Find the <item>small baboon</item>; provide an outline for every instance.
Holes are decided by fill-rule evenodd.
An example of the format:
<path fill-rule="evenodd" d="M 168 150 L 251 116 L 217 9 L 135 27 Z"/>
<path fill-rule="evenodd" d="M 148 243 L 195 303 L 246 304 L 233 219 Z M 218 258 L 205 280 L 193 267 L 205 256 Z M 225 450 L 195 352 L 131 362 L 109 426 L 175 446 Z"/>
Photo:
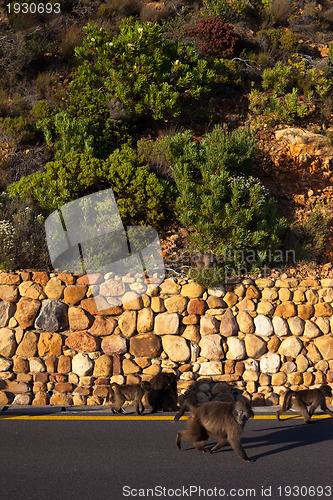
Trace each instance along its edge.
<path fill-rule="evenodd" d="M 116 383 L 111 384 L 111 392 L 110 396 L 111 404 L 111 411 L 114 413 L 124 413 L 124 409 L 122 407 L 125 401 L 133 401 L 135 406 L 135 410 L 138 415 L 142 414 L 144 410 L 144 406 L 142 402 L 142 399 L 145 394 L 150 388 L 150 384 L 147 382 L 143 382 L 136 384 L 120 385 Z"/>
<path fill-rule="evenodd" d="M 323 385 L 317 389 L 309 389 L 297 391 L 289 390 L 285 395 L 282 406 L 277 412 L 277 419 L 280 420 L 280 416 L 294 405 L 301 413 L 305 422 L 310 424 L 310 420 L 316 408 L 320 406 L 323 411 L 333 417 L 333 412 L 326 406 L 325 397 L 332 397 L 332 391 L 330 385 Z"/>
<path fill-rule="evenodd" d="M 151 389 L 148 393 L 148 403 L 152 406 L 151 414 L 159 411 L 171 412 L 169 411 L 175 411 L 178 409 L 177 396 L 177 376 L 173 373 L 165 372 L 161 372 L 153 377 L 150 382 Z"/>
<path fill-rule="evenodd" d="M 176 443 L 179 449 L 181 449 L 181 441 L 194 441 L 194 445 L 197 450 L 205 452 L 210 451 L 210 453 L 219 449 L 228 442 L 241 459 L 250 462 L 252 461 L 246 454 L 241 444 L 241 435 L 246 421 L 254 416 L 251 406 L 248 400 L 244 397 L 240 397 L 233 402 L 222 402 L 216 401 L 203 403 L 202 405 L 193 404 L 190 398 L 187 401 L 187 407 L 191 412 L 191 416 L 187 421 L 187 429 L 177 433 Z M 210 450 L 204 448 L 205 442 L 210 436 L 218 437 L 218 443 Z"/>

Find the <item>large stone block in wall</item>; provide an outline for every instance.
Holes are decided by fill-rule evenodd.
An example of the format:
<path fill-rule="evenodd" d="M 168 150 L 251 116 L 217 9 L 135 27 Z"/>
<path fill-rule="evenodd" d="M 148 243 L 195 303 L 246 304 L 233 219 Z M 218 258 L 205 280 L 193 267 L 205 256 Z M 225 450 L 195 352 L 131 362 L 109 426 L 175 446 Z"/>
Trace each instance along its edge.
<path fill-rule="evenodd" d="M 181 291 L 181 295 L 182 295 L 189 298 L 189 299 L 200 298 L 203 294 L 205 290 L 203 286 L 198 283 L 194 282 L 192 282 L 182 286 Z"/>
<path fill-rule="evenodd" d="M 228 309 L 223 315 L 220 322 L 220 334 L 223 336 L 227 337 L 231 336 L 236 335 L 239 329 L 238 330 L 238 325 L 234 316 L 231 310 L 232 309 Z"/>
<path fill-rule="evenodd" d="M 275 314 L 276 316 L 280 316 L 283 318 L 289 318 L 297 315 L 297 309 L 294 303 L 290 301 L 287 301 L 280 304 L 276 307 L 274 315 Z"/>
<path fill-rule="evenodd" d="M 176 362 L 184 362 L 190 359 L 191 352 L 186 340 L 182 337 L 170 335 L 166 335 L 162 337 L 162 343 L 163 349 L 167 355 L 170 360 Z"/>
<path fill-rule="evenodd" d="M 314 316 L 314 306 L 311 304 L 301 304 L 297 306 L 298 313 L 297 315 L 304 320 L 308 320 L 312 317 Z"/>
<path fill-rule="evenodd" d="M 155 323 L 154 330 L 157 335 L 177 334 L 179 326 L 179 317 L 177 313 L 169 313 L 165 312 L 165 313 L 158 314 L 155 318 Z"/>
<path fill-rule="evenodd" d="M 58 278 L 56 277 L 52 277 L 47 283 L 44 289 L 45 292 L 48 298 L 49 299 L 54 300 L 58 300 L 62 298 L 65 287 L 65 286 L 62 281 Z"/>
<path fill-rule="evenodd" d="M 93 365 L 93 361 L 91 360 L 87 354 L 80 353 L 76 355 L 75 355 L 72 360 L 72 369 L 73 373 L 74 373 L 81 377 L 88 376 L 92 374 Z"/>
<path fill-rule="evenodd" d="M 134 334 L 136 330 L 136 322 L 137 312 L 132 310 L 125 310 L 118 320 L 118 325 L 123 335 L 127 338 L 129 338 L 134 335 Z"/>
<path fill-rule="evenodd" d="M 54 332 L 65 329 L 68 327 L 67 305 L 57 300 L 48 299 L 42 302 L 42 306 L 38 316 L 35 322 L 35 328 L 38 329 L 50 332 Z"/>
<path fill-rule="evenodd" d="M 0 301 L 0 328 L 7 326 L 9 320 L 13 315 L 15 311 L 16 308 L 14 303 L 9 302 L 1 300 Z"/>
<path fill-rule="evenodd" d="M 143 305 L 143 301 L 141 296 L 139 296 L 136 292 L 132 291 L 130 292 L 126 292 L 121 298 L 123 304 L 123 308 L 126 310 L 138 310 L 142 309 Z"/>
<path fill-rule="evenodd" d="M 126 339 L 125 339 L 119 335 L 114 334 L 103 338 L 101 346 L 102 349 L 105 354 L 123 354 L 128 351 L 127 350 L 127 346 Z"/>
<path fill-rule="evenodd" d="M 46 296 L 41 285 L 32 281 L 23 281 L 19 286 L 19 291 L 21 296 L 33 299 L 41 300 L 46 298 Z"/>
<path fill-rule="evenodd" d="M 72 330 L 84 330 L 89 328 L 91 322 L 90 317 L 86 311 L 80 307 L 69 307 L 68 311 L 68 315 L 69 327 Z"/>
<path fill-rule="evenodd" d="M 170 279 L 166 279 L 160 286 L 161 294 L 166 295 L 172 295 L 179 294 L 181 289 L 181 286 L 176 283 L 172 278 L 168 278 Z"/>
<path fill-rule="evenodd" d="M 229 360 L 241 360 L 246 358 L 246 354 L 244 341 L 243 340 L 236 337 L 231 337 L 227 339 L 227 341 L 228 349 L 226 357 Z"/>
<path fill-rule="evenodd" d="M 303 348 L 303 344 L 299 338 L 295 337 L 289 337 L 285 339 L 284 339 L 281 344 L 279 348 L 278 353 L 284 356 L 289 356 L 295 359 L 300 353 L 301 352 Z"/>
<path fill-rule="evenodd" d="M 186 309 L 187 303 L 187 298 L 181 295 L 176 295 L 165 299 L 164 303 L 165 307 L 168 312 L 174 312 L 180 314 Z"/>
<path fill-rule="evenodd" d="M 110 280 L 103 282 L 100 286 L 100 295 L 105 296 L 115 296 L 113 297 L 121 296 L 125 293 L 126 289 L 126 288 L 125 284 L 121 281 L 110 279 Z"/>
<path fill-rule="evenodd" d="M 117 299 L 113 299 L 113 304 L 111 305 L 106 299 L 106 298 L 100 295 L 96 295 L 98 296 L 88 298 L 82 300 L 80 304 L 82 308 L 86 310 L 89 314 L 94 315 L 108 316 L 109 315 L 117 315 L 122 314 L 123 310 L 120 306 L 120 301 Z"/>
<path fill-rule="evenodd" d="M 12 302 L 16 302 L 18 298 L 18 290 L 16 286 L 10 285 L 0 285 L 0 299 L 5 301 Z"/>
<path fill-rule="evenodd" d="M 278 372 L 281 365 L 281 359 L 279 355 L 275 353 L 268 352 L 260 358 L 260 370 L 262 373 L 271 374 L 276 373 Z"/>
<path fill-rule="evenodd" d="M 190 315 L 194 314 L 203 315 L 206 307 L 206 303 L 203 299 L 197 298 L 193 299 L 190 299 L 188 304 L 187 306 L 187 310 L 189 314 Z M 210 308 L 211 307 L 208 302 L 207 300 L 207 302 Z M 213 303 L 214 307 L 215 309 L 215 303 L 214 305 Z M 217 306 L 220 307 L 220 305 Z"/>
<path fill-rule="evenodd" d="M 3 358 L 5 357 L 0 356 L 0 372 L 5 372 L 10 370 L 13 364 L 11 359 Z"/>
<path fill-rule="evenodd" d="M 4 272 L 0 272 L 0 284 L 17 285 L 21 282 L 21 279 L 19 275 L 17 274 Z M 322 285 L 325 286 L 327 285 Z"/>
<path fill-rule="evenodd" d="M 224 358 L 224 355 L 221 344 L 221 336 L 217 334 L 209 334 L 211 335 L 206 335 L 201 339 L 199 343 L 200 351 L 200 356 L 205 358 L 209 360 L 220 360 Z"/>
<path fill-rule="evenodd" d="M 219 331 L 219 323 L 217 319 L 213 316 L 201 316 L 200 321 L 200 334 L 204 336 L 216 333 L 220 332 Z"/>
<path fill-rule="evenodd" d="M 4 356 L 5 357 L 10 357 L 14 355 L 17 346 L 15 336 L 15 331 L 9 328 L 1 328 L 0 331 L 0 355 Z"/>
<path fill-rule="evenodd" d="M 248 357 L 251 358 L 257 359 L 267 352 L 267 345 L 265 341 L 261 338 L 255 335 L 251 334 L 247 334 L 245 337 L 245 346 Z"/>
<path fill-rule="evenodd" d="M 274 333 L 272 321 L 271 319 L 267 317 L 262 315 L 259 315 L 254 318 L 255 330 L 255 334 L 260 336 L 263 337 L 268 337 L 272 335 Z"/>
<path fill-rule="evenodd" d="M 200 364 L 199 373 L 199 375 L 203 376 L 222 375 L 223 371 L 222 370 L 222 363 L 218 361 L 210 361 L 208 362 L 204 362 Z"/>
<path fill-rule="evenodd" d="M 21 298 L 18 303 L 16 312 L 15 317 L 19 324 L 22 328 L 26 329 L 32 326 L 34 322 L 41 305 L 40 301 L 33 299 L 25 298 Z"/>
<path fill-rule="evenodd" d="M 111 335 L 113 333 L 117 326 L 117 320 L 113 318 L 107 318 L 99 316 L 96 316 L 93 324 L 89 331 L 92 335 L 99 337 L 103 337 Z"/>
<path fill-rule="evenodd" d="M 315 344 L 323 358 L 323 359 L 328 360 L 332 360 L 333 358 L 333 337 L 330 335 L 326 335 L 315 339 Z"/>
<path fill-rule="evenodd" d="M 274 316 L 272 320 L 275 335 L 279 337 L 287 336 L 289 332 L 288 325 L 287 321 L 279 316 Z"/>
<path fill-rule="evenodd" d="M 32 331 L 27 331 L 24 335 L 23 339 L 19 345 L 16 351 L 16 355 L 24 357 L 33 357 L 37 354 L 37 350 L 38 334 Z"/>
<path fill-rule="evenodd" d="M 87 286 L 83 285 L 70 285 L 65 288 L 64 293 L 64 300 L 66 304 L 72 305 L 77 304 L 85 297 L 87 289 Z"/>
<path fill-rule="evenodd" d="M 130 353 L 136 357 L 149 357 L 153 358 L 157 357 L 161 354 L 162 350 L 162 346 L 160 336 L 153 334 L 140 334 L 135 336 L 130 339 L 130 350 L 129 348 Z"/>
<path fill-rule="evenodd" d="M 316 304 L 315 305 L 315 316 L 318 317 L 328 317 L 332 316 L 333 312 L 332 306 L 329 304 L 325 302 L 320 303 Z"/>
<path fill-rule="evenodd" d="M 62 354 L 62 338 L 60 334 L 56 333 L 45 332 L 41 332 L 38 343 L 38 356 L 58 356 Z"/>
<path fill-rule="evenodd" d="M 110 377 L 112 374 L 112 358 L 108 355 L 104 354 L 99 357 L 95 362 L 95 364 L 93 374 L 94 377 Z"/>
<path fill-rule="evenodd" d="M 308 319 L 305 323 L 305 327 L 303 335 L 309 338 L 309 339 L 313 339 L 321 335 L 322 335 L 322 333 L 318 326 L 313 322 L 309 320 Z"/>
<path fill-rule="evenodd" d="M 302 336 L 304 331 L 305 323 L 300 317 L 296 316 L 288 319 L 288 324 L 291 334 L 295 336 Z"/>
<path fill-rule="evenodd" d="M 153 312 L 151 308 L 143 308 L 138 312 L 137 321 L 137 329 L 138 333 L 146 333 L 152 331 L 154 327 L 154 316 Z"/>
<path fill-rule="evenodd" d="M 245 311 L 241 311 L 237 316 L 237 321 L 239 328 L 240 332 L 247 334 L 253 334 L 255 330 L 253 319 L 249 313 Z"/>
<path fill-rule="evenodd" d="M 100 347 L 100 340 L 95 337 L 84 331 L 79 332 L 74 332 L 69 335 L 66 339 L 65 344 L 71 349 L 76 350 L 80 352 L 86 353 L 98 351 Z"/>

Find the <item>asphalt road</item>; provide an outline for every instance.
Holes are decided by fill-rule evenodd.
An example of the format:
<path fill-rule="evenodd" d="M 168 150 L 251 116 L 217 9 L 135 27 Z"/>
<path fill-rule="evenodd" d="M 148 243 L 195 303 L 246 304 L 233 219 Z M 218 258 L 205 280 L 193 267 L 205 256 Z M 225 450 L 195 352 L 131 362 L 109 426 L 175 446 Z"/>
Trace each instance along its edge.
<path fill-rule="evenodd" d="M 305 425 L 301 419 L 288 417 L 283 423 L 266 415 L 258 415 L 246 425 L 242 441 L 249 456 L 255 459 L 255 463 L 245 463 L 239 459 L 229 445 L 213 454 L 197 452 L 190 443 L 183 443 L 182 452 L 175 447 L 176 432 L 186 426 L 185 420 L 173 423 L 171 414 L 160 414 L 153 418 L 145 416 L 140 418 L 127 414 L 125 419 L 121 417 L 112 418 L 107 408 L 62 411 L 56 408 L 40 409 L 31 407 L 10 409 L 0 413 L 1 444 L 0 461 L 0 498 L 24 500 L 74 500 L 99 499 L 118 500 L 140 498 L 158 499 L 185 498 L 199 499 L 204 498 L 269 498 L 273 499 L 286 498 L 331 498 L 333 494 L 333 473 L 332 458 L 333 420 L 329 418 L 316 418 L 311 425 Z"/>

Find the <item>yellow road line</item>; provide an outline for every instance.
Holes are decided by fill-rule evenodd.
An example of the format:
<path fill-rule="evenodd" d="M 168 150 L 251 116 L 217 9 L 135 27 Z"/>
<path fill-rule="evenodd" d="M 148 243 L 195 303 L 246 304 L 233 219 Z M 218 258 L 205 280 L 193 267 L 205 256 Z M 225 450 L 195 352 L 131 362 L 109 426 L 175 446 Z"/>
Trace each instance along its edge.
<path fill-rule="evenodd" d="M 69 415 L 0 415 L 0 420 L 111 420 L 118 421 L 135 420 L 139 421 L 150 420 L 156 421 L 163 420 L 168 420 L 172 421 L 174 417 L 172 416 L 109 416 Z M 258 415 L 253 418 L 256 420 L 262 419 L 263 420 L 276 419 L 276 415 Z M 314 415 L 311 419 L 321 419 L 332 418 L 327 415 Z M 303 417 L 296 415 L 294 416 L 284 416 L 282 420 L 299 419 Z M 180 420 L 185 420 L 189 417 L 181 417 Z"/>

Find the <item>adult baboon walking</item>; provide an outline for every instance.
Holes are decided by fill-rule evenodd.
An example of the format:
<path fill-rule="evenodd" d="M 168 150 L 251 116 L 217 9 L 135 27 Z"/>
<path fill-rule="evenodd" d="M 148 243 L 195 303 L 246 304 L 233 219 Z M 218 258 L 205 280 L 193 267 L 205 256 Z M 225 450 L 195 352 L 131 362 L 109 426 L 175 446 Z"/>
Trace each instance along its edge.
<path fill-rule="evenodd" d="M 186 402 L 187 408 L 191 411 L 191 415 L 187 421 L 187 429 L 177 433 L 176 443 L 179 449 L 181 449 L 181 441 L 193 441 L 197 450 L 205 452 L 209 450 L 203 447 L 209 436 L 218 437 L 218 442 L 210 451 L 211 453 L 219 449 L 227 443 L 228 441 L 237 454 L 242 460 L 250 462 L 252 461 L 247 455 L 241 444 L 241 435 L 246 421 L 254 416 L 250 403 L 246 398 L 240 397 L 235 402 L 208 402 L 201 405 L 194 404 L 190 397 Z"/>
<path fill-rule="evenodd" d="M 143 382 L 136 384 L 120 385 L 116 383 L 111 384 L 111 392 L 110 396 L 111 404 L 111 411 L 114 413 L 125 413 L 122 407 L 125 401 L 134 401 L 135 410 L 138 415 L 142 414 L 144 410 L 144 406 L 142 402 L 142 399 L 145 393 L 150 390 L 150 384 L 147 382 Z"/>
<path fill-rule="evenodd" d="M 280 416 L 294 405 L 301 413 L 305 422 L 309 423 L 312 416 L 317 407 L 320 406 L 323 411 L 333 417 L 333 413 L 326 405 L 325 397 L 332 397 L 332 391 L 330 385 L 323 385 L 317 389 L 309 389 L 297 391 L 288 390 L 288 391 L 285 395 L 282 406 L 277 412 L 277 419 L 280 420 Z"/>

